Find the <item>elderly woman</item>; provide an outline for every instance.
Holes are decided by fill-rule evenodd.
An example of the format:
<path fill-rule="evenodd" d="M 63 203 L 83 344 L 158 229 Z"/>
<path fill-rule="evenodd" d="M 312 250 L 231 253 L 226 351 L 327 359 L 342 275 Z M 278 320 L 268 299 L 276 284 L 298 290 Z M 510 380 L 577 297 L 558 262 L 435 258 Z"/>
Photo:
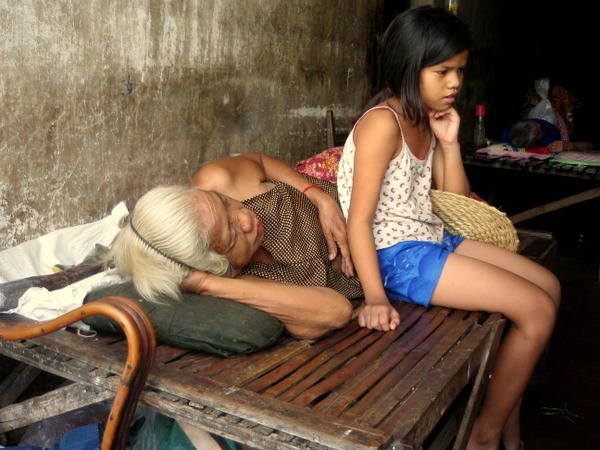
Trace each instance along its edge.
<path fill-rule="evenodd" d="M 362 297 L 362 290 L 354 275 L 346 241 L 345 222 L 338 206 L 336 188 L 327 182 L 306 178 L 279 161 L 256 152 L 222 159 L 204 165 L 193 177 L 190 187 L 168 186 L 155 188 L 139 199 L 129 219 L 129 224 L 120 233 L 113 246 L 113 255 L 118 271 L 131 276 L 138 292 L 149 301 L 161 301 L 162 297 L 176 298 L 182 289 L 189 292 L 226 298 L 258 308 L 279 318 L 291 335 L 303 338 L 315 338 L 330 330 L 342 327 L 351 319 L 352 307 L 348 299 Z"/>

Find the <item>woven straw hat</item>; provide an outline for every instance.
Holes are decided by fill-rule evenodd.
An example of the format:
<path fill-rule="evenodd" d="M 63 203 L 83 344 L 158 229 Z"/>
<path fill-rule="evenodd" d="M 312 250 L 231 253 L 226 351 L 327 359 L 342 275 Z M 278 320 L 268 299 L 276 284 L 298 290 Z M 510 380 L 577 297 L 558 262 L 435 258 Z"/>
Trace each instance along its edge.
<path fill-rule="evenodd" d="M 430 193 L 434 213 L 443 221 L 445 230 L 469 239 L 492 244 L 516 252 L 519 243 L 516 230 L 506 215 L 497 209 L 481 201 L 456 194 L 432 189 Z"/>

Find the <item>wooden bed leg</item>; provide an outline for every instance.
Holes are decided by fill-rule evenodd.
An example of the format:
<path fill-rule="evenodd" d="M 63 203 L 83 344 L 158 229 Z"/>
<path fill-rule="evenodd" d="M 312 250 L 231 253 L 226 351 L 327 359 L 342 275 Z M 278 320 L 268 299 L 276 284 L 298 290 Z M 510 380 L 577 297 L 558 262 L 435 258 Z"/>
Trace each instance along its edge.
<path fill-rule="evenodd" d="M 14 369 L 0 384 L 0 409 L 6 406 L 13 404 L 16 399 L 24 392 L 41 372 L 41 370 L 22 363 L 17 365 Z"/>
<path fill-rule="evenodd" d="M 0 328 L 0 339 L 11 340 L 30 339 L 52 333 L 87 316 L 94 315 L 102 315 L 114 320 L 120 325 L 126 337 L 128 349 L 127 357 L 102 439 L 101 450 L 124 450 L 126 445 L 127 430 L 132 421 L 136 406 L 154 360 L 156 347 L 156 339 L 153 327 L 144 311 L 134 301 L 121 297 L 112 296 L 104 298 L 84 305 L 55 319 L 43 322 L 21 322 Z M 53 399 L 62 393 L 72 394 L 74 387 L 68 387 L 56 393 L 48 395 Z M 10 411 L 10 406 L 2 411 Z"/>
<path fill-rule="evenodd" d="M 506 321 L 505 319 L 499 319 L 493 326 L 488 336 L 482 358 L 472 391 L 468 401 L 464 415 L 462 419 L 454 445 L 452 450 L 464 450 L 468 441 L 472 428 L 474 419 L 480 408 L 489 381 L 493 363 L 501 342 L 503 331 Z"/>
<path fill-rule="evenodd" d="M 0 409 L 0 433 L 2 433 L 24 427 L 40 421 L 114 397 L 114 393 L 93 385 L 89 385 L 84 383 L 75 383 L 64 387 L 58 388 L 45 394 L 31 398 L 20 403 L 10 405 Z"/>

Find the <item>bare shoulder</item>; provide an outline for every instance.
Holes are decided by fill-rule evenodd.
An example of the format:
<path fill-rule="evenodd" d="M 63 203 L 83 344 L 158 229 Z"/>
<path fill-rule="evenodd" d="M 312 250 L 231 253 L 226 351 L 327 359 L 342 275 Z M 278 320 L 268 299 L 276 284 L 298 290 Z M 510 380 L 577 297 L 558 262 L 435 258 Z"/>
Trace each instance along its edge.
<path fill-rule="evenodd" d="M 193 176 L 190 185 L 201 189 L 217 191 L 240 200 L 256 194 L 257 188 L 264 179 L 264 173 L 253 152 L 232 157 L 221 158 L 203 165 Z"/>
<path fill-rule="evenodd" d="M 356 127 L 356 129 L 362 132 L 373 130 L 390 134 L 401 134 L 396 116 L 389 108 L 379 108 L 370 111 L 362 117 Z"/>
<path fill-rule="evenodd" d="M 402 136 L 395 114 L 387 108 L 382 108 L 371 111 L 363 117 L 357 125 L 354 132 L 354 140 L 356 147 L 379 149 L 383 148 L 390 149 L 394 149 L 398 148 L 401 142 Z"/>
<path fill-rule="evenodd" d="M 219 160 L 204 164 L 193 176 L 189 185 L 205 190 L 210 190 L 222 192 L 232 186 L 234 181 L 234 175 L 226 166 L 219 164 Z"/>

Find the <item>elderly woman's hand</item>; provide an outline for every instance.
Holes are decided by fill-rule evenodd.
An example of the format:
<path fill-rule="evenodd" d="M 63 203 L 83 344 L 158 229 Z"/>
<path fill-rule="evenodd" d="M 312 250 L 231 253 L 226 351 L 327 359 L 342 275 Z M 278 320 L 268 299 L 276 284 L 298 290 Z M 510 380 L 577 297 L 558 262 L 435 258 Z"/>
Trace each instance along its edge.
<path fill-rule="evenodd" d="M 327 244 L 330 261 L 336 258 L 339 247 L 341 255 L 341 265 L 342 273 L 348 277 L 354 276 L 354 269 L 350 254 L 347 238 L 345 219 L 338 205 L 333 198 L 323 191 L 317 189 L 313 189 L 307 192 L 307 196 L 310 193 L 309 199 L 317 206 L 319 213 L 319 219 Z"/>
<path fill-rule="evenodd" d="M 186 278 L 182 281 L 181 288 L 188 292 L 199 294 L 205 294 L 206 283 L 209 273 L 201 271 L 191 271 Z"/>

